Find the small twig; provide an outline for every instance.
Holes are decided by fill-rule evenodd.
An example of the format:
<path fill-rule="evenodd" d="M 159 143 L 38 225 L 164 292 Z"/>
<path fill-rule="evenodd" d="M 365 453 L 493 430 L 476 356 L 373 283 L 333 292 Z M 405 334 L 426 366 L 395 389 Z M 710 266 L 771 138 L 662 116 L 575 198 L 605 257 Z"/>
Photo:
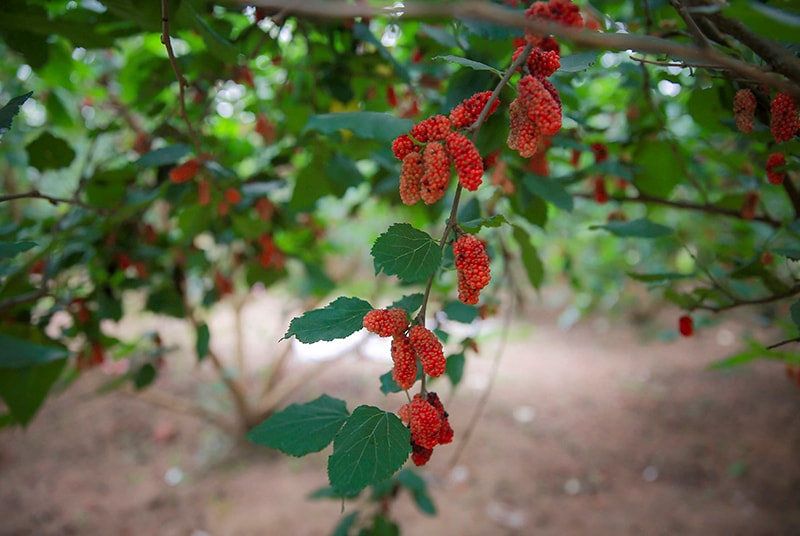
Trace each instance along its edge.
<path fill-rule="evenodd" d="M 648 64 L 665 67 L 688 68 L 715 70 L 725 70 L 717 66 L 709 64 L 699 64 L 684 62 L 679 62 L 659 60 L 649 60 L 645 58 L 632 55 L 628 57 L 633 61 L 640 63 Z"/>
<path fill-rule="evenodd" d="M 699 27 L 694 19 L 680 0 L 670 0 L 671 4 L 684 21 L 690 34 L 695 44 L 702 49 L 711 47 L 711 44 L 706 36 Z"/>
<path fill-rule="evenodd" d="M 740 212 L 734 209 L 729 209 L 709 204 L 699 204 L 682 201 L 677 201 L 651 196 L 644 194 L 640 194 L 635 197 L 614 196 L 610 196 L 609 199 L 620 203 L 637 203 L 654 204 L 668 206 L 678 209 L 688 210 L 692 210 L 705 213 L 721 215 L 745 221 L 751 221 L 763 223 L 775 229 L 781 228 L 783 223 L 768 216 L 757 216 L 750 220 L 743 218 Z M 594 194 L 578 192 L 572 195 L 576 197 L 590 199 L 594 199 Z"/>
<path fill-rule="evenodd" d="M 797 337 L 785 340 L 784 340 L 765 347 L 767 350 L 771 350 L 794 342 L 800 342 L 800 337 Z"/>
<path fill-rule="evenodd" d="M 189 86 L 188 82 L 182 74 L 179 67 L 172 47 L 169 30 L 168 9 L 168 0 L 161 0 L 162 10 L 162 33 L 161 40 L 165 47 L 172 67 L 179 84 L 179 98 L 180 114 L 187 127 L 188 132 L 198 155 L 202 154 L 202 148 L 199 137 L 188 117 L 185 102 L 185 88 Z"/>
<path fill-rule="evenodd" d="M 78 206 L 86 209 L 100 212 L 104 212 L 103 209 L 93 206 L 76 199 L 70 198 L 63 198 L 46 195 L 37 190 L 31 190 L 31 191 L 13 194 L 4 195 L 0 196 L 0 203 L 10 201 L 27 198 L 42 199 L 47 201 L 54 205 L 62 203 Z"/>
<path fill-rule="evenodd" d="M 800 285 L 795 285 L 785 291 L 755 299 L 737 299 L 728 304 L 720 306 L 714 306 L 699 304 L 694 306 L 694 309 L 699 309 L 706 310 L 717 313 L 743 306 L 765 304 L 774 302 L 800 294 Z"/>

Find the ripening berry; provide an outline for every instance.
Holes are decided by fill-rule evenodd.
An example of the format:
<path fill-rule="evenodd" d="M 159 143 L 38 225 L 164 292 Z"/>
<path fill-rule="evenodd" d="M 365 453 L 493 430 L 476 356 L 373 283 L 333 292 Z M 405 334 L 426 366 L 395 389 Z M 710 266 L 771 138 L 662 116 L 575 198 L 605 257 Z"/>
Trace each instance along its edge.
<path fill-rule="evenodd" d="M 519 152 L 520 156 L 527 158 L 532 157 L 538 149 L 541 133 L 535 124 L 529 120 L 527 110 L 523 103 L 517 97 L 510 105 L 509 113 L 510 115 L 510 127 L 507 142 L 508 147 Z"/>
<path fill-rule="evenodd" d="M 257 213 L 259 218 L 263 221 L 270 221 L 276 210 L 275 205 L 267 198 L 261 198 L 256 201 L 255 205 L 255 209 Z"/>
<path fill-rule="evenodd" d="M 197 182 L 198 198 L 198 204 L 201 206 L 205 206 L 209 204 L 211 200 L 210 183 L 206 180 L 202 179 Z"/>
<path fill-rule="evenodd" d="M 583 19 L 580 13 L 580 8 L 570 0 L 550 0 L 549 2 L 537 1 L 532 4 L 525 12 L 525 17 L 539 17 L 569 26 L 573 26 L 579 28 L 583 27 Z M 530 43 L 535 45 L 541 42 L 542 36 L 533 33 L 532 31 L 526 30 L 526 37 Z"/>
<path fill-rule="evenodd" d="M 418 445 L 412 443 L 412 453 L 411 458 L 413 463 L 417 466 L 423 466 L 429 461 L 433 451 L 433 449 L 427 448 L 422 447 Z"/>
<path fill-rule="evenodd" d="M 595 163 L 599 164 L 608 160 L 608 152 L 607 148 L 605 144 L 600 142 L 596 142 L 591 144 L 591 149 L 594 155 Z"/>
<path fill-rule="evenodd" d="M 381 337 L 388 337 L 403 333 L 409 324 L 407 313 L 403 308 L 392 308 L 390 309 L 376 309 L 369 312 L 363 317 L 363 327 Z"/>
<path fill-rule="evenodd" d="M 538 150 L 530 159 L 526 167 L 529 170 L 535 174 L 545 177 L 550 176 L 550 172 L 546 149 L 542 150 Z"/>
<path fill-rule="evenodd" d="M 442 419 L 438 412 L 427 400 L 422 399 L 418 393 L 411 402 L 409 423 L 410 427 L 412 443 L 425 448 L 431 449 L 437 445 L 442 423 Z"/>
<path fill-rule="evenodd" d="M 771 103 L 771 132 L 776 142 L 780 143 L 791 140 L 795 135 L 800 126 L 800 119 L 798 116 L 798 108 L 791 96 L 784 93 L 778 93 Z"/>
<path fill-rule="evenodd" d="M 224 193 L 226 200 L 231 204 L 236 204 L 241 201 L 241 194 L 238 189 L 232 188 L 227 188 Z"/>
<path fill-rule="evenodd" d="M 448 187 L 450 176 L 450 161 L 443 145 L 439 142 L 431 142 L 426 145 L 423 155 L 423 160 L 424 172 L 420 182 L 420 197 L 425 204 L 431 204 L 441 199 L 444 195 Z"/>
<path fill-rule="evenodd" d="M 690 315 L 684 315 L 679 318 L 679 331 L 683 337 L 689 337 L 693 335 L 694 328 L 693 319 Z"/>
<path fill-rule="evenodd" d="M 452 124 L 448 118 L 442 115 L 435 115 L 413 126 L 410 132 L 410 137 L 420 143 L 426 143 L 430 141 L 440 141 L 445 139 L 452 129 Z"/>
<path fill-rule="evenodd" d="M 218 203 L 217 208 L 217 213 L 219 216 L 223 216 L 227 215 L 230 211 L 230 206 L 227 201 L 223 200 L 222 200 Z"/>
<path fill-rule="evenodd" d="M 560 58 L 558 52 L 550 50 L 545 50 L 537 46 L 533 48 L 527 59 L 526 64 L 529 74 L 538 77 L 547 77 L 551 75 L 560 68 Z M 512 57 L 512 62 L 516 60 L 521 52 L 523 51 L 524 47 L 518 47 L 515 51 Z"/>
<path fill-rule="evenodd" d="M 422 154 L 415 152 L 410 152 L 404 157 L 399 182 L 399 191 L 401 200 L 404 204 L 409 206 L 413 205 L 420 200 L 420 193 L 421 183 L 424 173 L 424 162 Z"/>
<path fill-rule="evenodd" d="M 774 262 L 774 254 L 768 251 L 763 251 L 761 254 L 760 259 L 760 263 L 765 266 L 772 265 Z"/>
<path fill-rule="evenodd" d="M 734 97 L 733 104 L 733 111 L 737 127 L 741 132 L 750 133 L 754 128 L 754 116 L 757 105 L 756 97 L 751 90 L 746 88 L 738 90 Z"/>
<path fill-rule="evenodd" d="M 438 440 L 438 444 L 446 444 L 452 442 L 454 432 L 451 426 L 450 426 L 448 418 L 449 416 L 439 398 L 436 392 L 429 392 L 427 396 L 427 400 L 437 411 L 442 420 L 442 423 Z"/>
<path fill-rule="evenodd" d="M 412 141 L 408 135 L 401 135 L 393 140 L 392 149 L 395 156 L 402 161 L 408 154 L 419 150 L 418 146 Z"/>
<path fill-rule="evenodd" d="M 473 304 L 477 303 L 478 292 L 487 286 L 491 278 L 489 260 L 483 244 L 478 238 L 470 234 L 465 234 L 456 240 L 453 244 L 454 263 L 458 272 L 459 282 L 459 298 L 463 303 Z"/>
<path fill-rule="evenodd" d="M 441 343 L 433 332 L 421 325 L 416 325 L 411 327 L 408 336 L 411 344 L 419 359 L 425 374 L 434 377 L 439 377 L 444 373 L 446 366 L 446 361 Z"/>
<path fill-rule="evenodd" d="M 745 193 L 743 203 L 740 212 L 741 217 L 746 220 L 750 220 L 754 219 L 760 199 L 760 194 L 756 191 L 752 190 Z"/>
<path fill-rule="evenodd" d="M 536 125 L 542 134 L 550 136 L 556 134 L 561 128 L 562 122 L 561 103 L 555 99 L 549 88 L 544 85 L 542 80 L 536 77 L 527 75 L 518 84 L 519 97 L 526 107 L 529 120 Z M 550 87 L 555 90 L 551 83 Z"/>
<path fill-rule="evenodd" d="M 581 152 L 579 149 L 573 148 L 571 151 L 570 161 L 570 165 L 573 167 L 577 168 L 579 164 L 580 160 Z"/>
<path fill-rule="evenodd" d="M 171 181 L 175 183 L 181 183 L 189 181 L 197 175 L 201 164 L 197 158 L 193 158 L 170 170 L 169 175 Z"/>
<path fill-rule="evenodd" d="M 483 165 L 483 161 L 474 143 L 462 134 L 458 132 L 452 132 L 447 137 L 446 142 L 447 152 L 454 164 L 458 177 L 459 183 L 468 190 L 473 191 L 477 190 L 481 183 L 484 170 Z"/>
<path fill-rule="evenodd" d="M 391 108 L 395 108 L 398 104 L 398 99 L 394 87 L 390 85 L 386 89 L 386 94 L 387 102 Z"/>
<path fill-rule="evenodd" d="M 605 180 L 601 177 L 594 178 L 594 197 L 595 201 L 599 204 L 603 204 L 607 202 L 609 198 L 606 188 Z"/>
<path fill-rule="evenodd" d="M 424 54 L 418 47 L 413 50 L 411 58 L 412 63 L 421 63 L 424 58 Z"/>
<path fill-rule="evenodd" d="M 476 122 L 490 98 L 492 93 L 491 91 L 485 91 L 473 95 L 459 104 L 450 111 L 449 118 L 454 127 L 458 129 L 469 127 Z M 487 115 L 487 118 L 496 111 L 500 103 L 497 98 L 492 105 Z"/>
<path fill-rule="evenodd" d="M 775 168 L 785 166 L 786 164 L 786 159 L 784 155 L 776 152 L 769 155 L 766 166 L 767 176 L 769 182 L 775 185 L 779 185 L 786 179 L 786 172 L 781 170 L 775 172 Z"/>
<path fill-rule="evenodd" d="M 401 333 L 393 336 L 391 347 L 391 356 L 394 364 L 392 372 L 392 377 L 401 389 L 406 390 L 410 389 L 415 383 L 417 375 L 417 357 L 408 337 Z"/>

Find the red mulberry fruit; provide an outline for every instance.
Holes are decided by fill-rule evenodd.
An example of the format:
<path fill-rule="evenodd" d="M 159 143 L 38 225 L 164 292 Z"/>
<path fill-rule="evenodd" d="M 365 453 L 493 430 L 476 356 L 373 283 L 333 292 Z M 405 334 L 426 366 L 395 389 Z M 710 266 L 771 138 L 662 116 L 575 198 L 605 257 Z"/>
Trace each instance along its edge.
<path fill-rule="evenodd" d="M 433 450 L 434 449 L 429 448 L 425 448 L 418 445 L 412 443 L 412 453 L 411 458 L 413 463 L 417 466 L 422 466 L 426 464 L 430 460 Z"/>
<path fill-rule="evenodd" d="M 424 173 L 420 181 L 420 197 L 426 205 L 434 203 L 443 197 L 448 187 L 450 176 L 450 162 L 443 145 L 439 142 L 430 142 L 425 148 L 423 155 Z"/>
<path fill-rule="evenodd" d="M 491 90 L 474 94 L 451 110 L 449 118 L 455 128 L 458 129 L 469 127 L 476 122 L 490 98 L 492 93 Z M 488 113 L 487 117 L 495 112 L 500 104 L 499 100 L 495 100 Z"/>
<path fill-rule="evenodd" d="M 791 140 L 795 135 L 800 125 L 800 118 L 798 118 L 798 108 L 791 96 L 784 93 L 778 93 L 771 103 L 771 132 L 776 142 L 780 143 Z"/>
<path fill-rule="evenodd" d="M 446 140 L 447 146 L 447 151 L 454 164 L 460 184 L 468 190 L 473 191 L 477 190 L 481 183 L 484 171 L 482 158 L 472 141 L 459 132 L 453 132 L 448 135 Z"/>
<path fill-rule="evenodd" d="M 692 317 L 688 315 L 684 315 L 679 318 L 679 331 L 683 337 L 689 337 L 693 335 L 694 328 L 693 321 Z"/>
<path fill-rule="evenodd" d="M 409 152 L 403 160 L 399 182 L 399 191 L 402 203 L 411 206 L 420 200 L 421 181 L 424 174 L 424 166 L 423 157 L 420 153 L 414 152 Z"/>
<path fill-rule="evenodd" d="M 403 333 L 409 324 L 407 313 L 403 308 L 392 308 L 390 309 L 377 309 L 369 312 L 364 316 L 363 325 L 367 330 L 382 337 L 388 337 Z"/>
<path fill-rule="evenodd" d="M 392 377 L 401 389 L 406 390 L 412 387 L 416 380 L 417 374 L 417 357 L 408 337 L 404 335 L 400 334 L 394 336 L 391 345 L 391 354 L 394 365 L 392 373 Z"/>
<path fill-rule="evenodd" d="M 754 128 L 754 116 L 757 105 L 756 98 L 750 89 L 739 89 L 734 97 L 733 104 L 733 110 L 737 127 L 741 132 L 750 133 Z"/>
<path fill-rule="evenodd" d="M 526 107 L 521 102 L 518 97 L 510 104 L 510 128 L 507 143 L 508 147 L 519 152 L 520 156 L 527 158 L 532 157 L 538 149 L 541 133 L 535 124 L 528 119 L 528 115 Z"/>
<path fill-rule="evenodd" d="M 415 152 L 419 152 L 419 148 L 411 139 L 408 135 L 401 135 L 394 139 L 392 146 L 393 153 L 401 162 L 410 153 Z"/>
<path fill-rule="evenodd" d="M 469 304 L 478 303 L 479 291 L 487 286 L 491 278 L 489 263 L 489 258 L 481 241 L 473 235 L 465 234 L 453 243 L 453 249 L 455 265 L 458 271 L 459 285 L 459 299 L 463 302 Z"/>
<path fill-rule="evenodd" d="M 768 180 L 771 184 L 778 185 L 782 183 L 785 179 L 786 175 L 785 171 L 775 171 L 776 167 L 784 166 L 786 163 L 786 157 L 781 153 L 773 153 L 769 155 L 766 166 L 767 176 Z"/>
<path fill-rule="evenodd" d="M 431 449 L 437 445 L 439 437 L 441 431 L 442 419 L 438 411 L 426 400 L 421 398 L 419 394 L 415 396 L 411 403 L 410 412 L 410 423 L 411 439 L 412 443 L 425 448 Z"/>
<path fill-rule="evenodd" d="M 417 356 L 420 360 L 423 370 L 427 375 L 434 377 L 440 376 L 444 373 L 446 366 L 446 360 L 441 343 L 433 332 L 421 325 L 415 325 L 409 331 L 409 335 L 410 342 Z"/>
<path fill-rule="evenodd" d="M 410 132 L 410 136 L 420 143 L 426 143 L 430 141 L 440 141 L 445 139 L 452 129 L 452 123 L 448 118 L 442 115 L 435 115 L 422 121 L 413 127 Z"/>

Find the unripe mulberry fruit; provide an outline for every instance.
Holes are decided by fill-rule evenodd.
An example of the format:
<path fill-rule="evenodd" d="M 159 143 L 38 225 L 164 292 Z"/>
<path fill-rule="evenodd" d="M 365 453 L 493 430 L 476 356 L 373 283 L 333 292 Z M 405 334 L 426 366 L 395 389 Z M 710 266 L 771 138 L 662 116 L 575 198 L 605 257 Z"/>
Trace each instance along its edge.
<path fill-rule="evenodd" d="M 786 157 L 781 153 L 773 153 L 769 155 L 766 166 L 767 176 L 768 180 L 771 184 L 778 185 L 782 183 L 785 179 L 786 175 L 785 171 L 775 171 L 775 168 L 783 166 L 786 164 Z"/>
<path fill-rule="evenodd" d="M 450 162 L 443 145 L 439 142 L 430 142 L 425 148 L 423 156 L 424 173 L 420 181 L 420 197 L 425 204 L 431 204 L 441 199 L 444 195 L 448 187 L 450 176 Z"/>
<path fill-rule="evenodd" d="M 442 115 L 435 115 L 413 126 L 410 132 L 410 136 L 419 143 L 426 143 L 430 141 L 440 141 L 445 139 L 452 129 L 452 123 L 448 118 Z"/>
<path fill-rule="evenodd" d="M 425 327 L 420 325 L 414 325 L 409 331 L 408 335 L 410 342 L 420 361 L 424 372 L 431 377 L 439 377 L 445 372 L 446 364 L 446 360 L 443 350 L 443 346 L 434 333 Z"/>
<path fill-rule="evenodd" d="M 491 91 L 485 91 L 473 95 L 452 109 L 449 115 L 449 118 L 455 128 L 458 129 L 469 127 L 476 122 L 490 98 L 492 93 Z M 488 113 L 487 117 L 496 111 L 500 103 L 499 100 L 495 100 Z"/>
<path fill-rule="evenodd" d="M 679 331 L 683 337 L 689 337 L 693 335 L 694 328 L 693 319 L 690 315 L 684 315 L 679 318 Z"/>
<path fill-rule="evenodd" d="M 402 203 L 411 206 L 420 200 L 421 181 L 423 177 L 424 171 L 423 155 L 416 152 L 409 152 L 403 160 L 399 182 L 399 191 Z"/>
<path fill-rule="evenodd" d="M 417 375 L 417 357 L 408 337 L 402 334 L 393 336 L 391 347 L 391 354 L 394 365 L 392 373 L 392 377 L 401 389 L 406 390 L 410 389 L 415 383 Z"/>
<path fill-rule="evenodd" d="M 419 150 L 418 146 L 413 142 L 409 136 L 404 134 L 394 139 L 392 145 L 392 149 L 395 156 L 402 161 L 408 154 Z"/>
<path fill-rule="evenodd" d="M 452 132 L 447 137 L 446 141 L 447 147 L 447 151 L 454 164 L 460 184 L 469 191 L 476 191 L 481 184 L 484 170 L 483 165 L 483 161 L 474 143 L 459 132 Z"/>
<path fill-rule="evenodd" d="M 757 105 L 756 98 L 750 89 L 739 89 L 734 97 L 733 104 L 733 111 L 737 127 L 741 132 L 750 133 L 754 128 L 754 116 Z"/>
<path fill-rule="evenodd" d="M 800 118 L 798 118 L 798 108 L 791 96 L 784 93 L 778 93 L 771 103 L 771 132 L 776 142 L 780 143 L 791 140 L 795 135 L 800 125 Z"/>
<path fill-rule="evenodd" d="M 390 309 L 378 309 L 368 312 L 363 319 L 363 327 L 369 331 L 383 337 L 388 337 L 403 333 L 409 324 L 407 313 L 403 308 L 392 308 Z"/>
<path fill-rule="evenodd" d="M 459 286 L 459 298 L 463 303 L 474 304 L 478 302 L 479 291 L 487 286 L 491 278 L 489 263 L 489 259 L 482 242 L 473 235 L 465 234 L 454 242 L 453 246 L 454 260 L 458 272 Z"/>
<path fill-rule="evenodd" d="M 425 448 L 431 449 L 437 445 L 439 437 L 441 431 L 442 419 L 437 410 L 426 400 L 421 398 L 419 394 L 415 396 L 410 405 L 410 423 L 411 439 L 412 443 Z"/>

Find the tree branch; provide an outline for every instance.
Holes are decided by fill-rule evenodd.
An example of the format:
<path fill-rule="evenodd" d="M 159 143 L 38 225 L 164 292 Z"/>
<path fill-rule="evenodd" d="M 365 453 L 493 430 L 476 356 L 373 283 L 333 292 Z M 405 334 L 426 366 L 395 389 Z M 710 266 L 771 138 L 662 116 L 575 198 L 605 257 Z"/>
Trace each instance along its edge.
<path fill-rule="evenodd" d="M 492 3 L 477 1 L 451 2 L 407 2 L 398 7 L 382 7 L 366 4 L 351 4 L 340 1 L 326 0 L 308 0 L 301 2 L 289 0 L 240 0 L 244 3 L 271 8 L 285 8 L 287 12 L 297 16 L 311 16 L 319 18 L 338 18 L 394 16 L 415 19 L 445 17 L 463 19 L 476 19 L 522 30 L 527 29 L 542 35 L 553 35 L 590 48 L 621 51 L 634 50 L 643 53 L 661 54 L 695 62 L 731 72 L 742 78 L 748 79 L 789 94 L 800 100 L 800 86 L 791 83 L 775 73 L 766 72 L 760 68 L 722 53 L 713 47 L 701 48 L 680 44 L 661 38 L 623 33 L 603 33 L 578 29 L 543 20 L 524 17 L 519 10 L 514 10 Z"/>
<path fill-rule="evenodd" d="M 693 307 L 693 309 L 698 309 L 707 310 L 716 313 L 743 306 L 765 304 L 770 303 L 791 297 L 800 294 L 800 285 L 794 285 L 794 286 L 782 292 L 754 299 L 736 299 L 728 304 L 720 306 L 713 306 L 700 304 Z"/>
<path fill-rule="evenodd" d="M 721 215 L 745 221 L 756 221 L 767 225 L 776 229 L 782 227 L 782 222 L 765 215 L 760 215 L 755 217 L 751 220 L 747 220 L 741 216 L 740 212 L 734 209 L 729 209 L 710 204 L 699 204 L 683 201 L 677 201 L 651 196 L 644 194 L 639 194 L 635 197 L 613 196 L 608 199 L 622 203 L 642 203 L 669 206 L 677 209 L 690 210 L 711 214 Z M 576 197 L 590 199 L 594 199 L 594 194 L 580 192 L 572 194 Z"/>
<path fill-rule="evenodd" d="M 27 198 L 43 199 L 54 205 L 61 203 L 75 205 L 86 209 L 100 212 L 104 212 L 103 209 L 93 206 L 76 199 L 55 197 L 44 194 L 37 190 L 31 190 L 31 191 L 13 194 L 4 195 L 0 196 L 0 203 L 10 201 Z"/>

